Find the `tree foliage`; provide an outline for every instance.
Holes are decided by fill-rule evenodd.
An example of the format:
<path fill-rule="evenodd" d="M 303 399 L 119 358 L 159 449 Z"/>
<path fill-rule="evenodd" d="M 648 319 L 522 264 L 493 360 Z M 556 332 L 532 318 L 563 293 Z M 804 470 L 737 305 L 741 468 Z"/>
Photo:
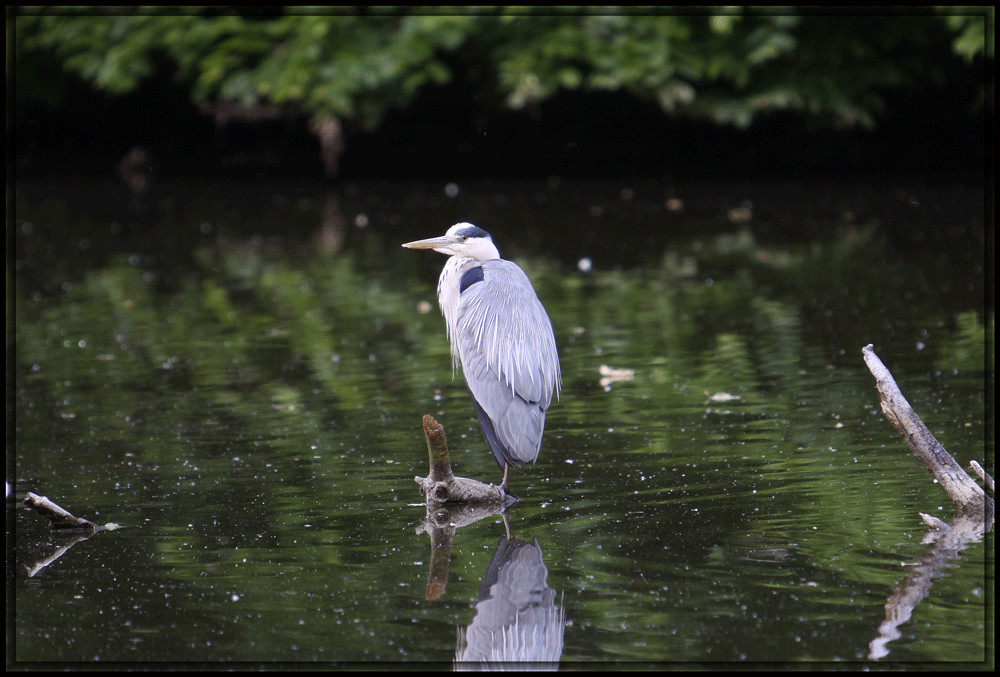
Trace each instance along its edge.
<path fill-rule="evenodd" d="M 666 111 L 744 127 L 765 110 L 790 109 L 834 125 L 873 125 L 885 89 L 943 80 L 942 63 L 955 53 L 969 62 L 993 56 L 985 36 L 993 30 L 993 11 L 942 9 L 940 14 L 839 16 L 728 9 L 671 15 L 577 8 L 478 8 L 471 10 L 452 8 L 287 9 L 273 14 L 138 9 L 115 15 L 90 9 L 24 10 L 15 18 L 15 58 L 30 67 L 19 73 L 18 95 L 29 100 L 58 100 L 52 80 L 32 77 L 32 58 L 53 58 L 63 69 L 111 95 L 128 92 L 169 64 L 175 78 L 189 89 L 195 102 L 226 101 L 246 106 L 289 105 L 319 119 L 334 117 L 376 127 L 389 109 L 406 106 L 425 88 L 463 77 L 486 100 L 514 110 L 537 105 L 562 90 L 619 90 L 657 103 Z M 950 42 L 952 55 L 937 48 Z"/>

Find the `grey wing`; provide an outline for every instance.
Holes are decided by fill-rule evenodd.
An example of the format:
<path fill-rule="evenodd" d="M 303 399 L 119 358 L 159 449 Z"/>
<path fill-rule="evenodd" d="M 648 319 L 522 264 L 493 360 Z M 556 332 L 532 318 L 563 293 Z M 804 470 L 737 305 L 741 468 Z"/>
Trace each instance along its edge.
<path fill-rule="evenodd" d="M 483 262 L 483 281 L 468 287 L 459 298 L 455 337 L 465 379 L 477 407 L 477 411 L 492 452 L 501 468 L 506 462 L 514 465 L 536 459 L 540 448 L 545 416 L 560 379 L 560 367 L 551 324 L 527 277 L 516 264 L 501 259 Z"/>

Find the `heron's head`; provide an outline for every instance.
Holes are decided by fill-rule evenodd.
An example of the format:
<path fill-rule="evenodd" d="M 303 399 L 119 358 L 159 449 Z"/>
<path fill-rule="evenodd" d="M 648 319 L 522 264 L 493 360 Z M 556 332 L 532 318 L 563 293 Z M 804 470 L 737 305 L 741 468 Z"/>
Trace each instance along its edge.
<path fill-rule="evenodd" d="M 469 223 L 464 222 L 453 225 L 443 236 L 405 243 L 403 247 L 414 249 L 432 249 L 440 253 L 483 261 L 499 258 L 499 254 L 489 233 Z"/>

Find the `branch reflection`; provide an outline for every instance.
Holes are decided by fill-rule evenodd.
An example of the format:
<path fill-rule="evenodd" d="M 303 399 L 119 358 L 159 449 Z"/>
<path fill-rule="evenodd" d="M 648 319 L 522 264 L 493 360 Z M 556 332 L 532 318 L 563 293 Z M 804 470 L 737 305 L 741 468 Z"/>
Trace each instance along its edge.
<path fill-rule="evenodd" d="M 909 620 L 916 605 L 928 594 L 935 579 L 946 575 L 940 569 L 956 566 L 952 561 L 958 558 L 962 550 L 983 537 L 985 530 L 992 530 L 992 523 L 987 524 L 975 517 L 960 515 L 949 524 L 938 521 L 934 529 L 925 535 L 923 543 L 934 543 L 920 559 L 905 583 L 894 588 L 885 604 L 885 620 L 880 624 L 877 635 L 869 644 L 869 660 L 877 660 L 889 655 L 888 643 L 901 637 L 898 627 Z M 924 516 L 928 524 L 932 518 Z"/>
<path fill-rule="evenodd" d="M 58 559 L 76 544 L 89 539 L 93 532 L 84 533 L 76 532 L 54 533 L 45 552 L 36 557 L 32 565 L 23 564 L 27 571 L 27 575 L 30 579 Z"/>

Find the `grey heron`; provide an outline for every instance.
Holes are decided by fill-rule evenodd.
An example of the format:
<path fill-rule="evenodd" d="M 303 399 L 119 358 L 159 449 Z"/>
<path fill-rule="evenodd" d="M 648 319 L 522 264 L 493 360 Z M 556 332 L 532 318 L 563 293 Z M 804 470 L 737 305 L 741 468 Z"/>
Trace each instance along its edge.
<path fill-rule="evenodd" d="M 515 263 L 501 259 L 489 233 L 465 221 L 454 225 L 442 236 L 405 243 L 404 248 L 430 249 L 450 256 L 441 273 L 437 289 L 439 304 L 446 323 L 454 366 L 460 365 L 487 443 L 496 461 L 504 473 L 501 486 L 506 493 L 509 468 L 529 461 L 534 463 L 540 450 L 546 412 L 555 393 L 558 398 L 560 367 L 552 325 L 527 276 Z"/>

